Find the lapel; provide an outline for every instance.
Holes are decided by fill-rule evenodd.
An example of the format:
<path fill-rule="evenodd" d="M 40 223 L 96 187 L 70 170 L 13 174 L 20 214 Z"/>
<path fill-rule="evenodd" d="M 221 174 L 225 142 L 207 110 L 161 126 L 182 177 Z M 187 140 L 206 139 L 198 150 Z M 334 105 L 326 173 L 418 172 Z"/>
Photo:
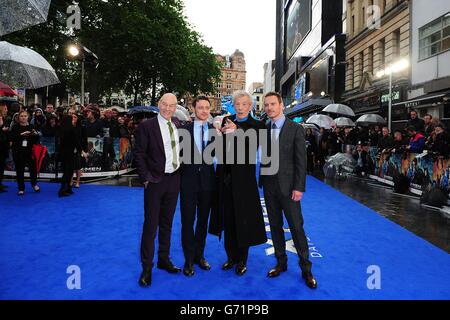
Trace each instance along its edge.
<path fill-rule="evenodd" d="M 282 141 L 284 137 L 287 133 L 289 129 L 288 126 L 290 126 L 290 120 L 286 117 L 283 127 L 281 129 L 279 136 L 279 142 L 281 147 L 281 141 Z"/>
<path fill-rule="evenodd" d="M 159 121 L 157 117 L 154 118 L 156 123 L 154 127 L 155 135 L 157 142 L 157 144 L 160 150 L 164 156 L 165 157 L 164 143 L 163 140 L 161 131 L 162 129 L 160 126 Z"/>

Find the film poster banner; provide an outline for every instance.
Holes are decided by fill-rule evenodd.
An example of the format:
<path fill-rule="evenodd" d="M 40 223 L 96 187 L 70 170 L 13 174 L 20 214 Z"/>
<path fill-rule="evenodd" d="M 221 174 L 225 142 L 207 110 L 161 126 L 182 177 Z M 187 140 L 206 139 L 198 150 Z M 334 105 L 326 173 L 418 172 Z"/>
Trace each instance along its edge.
<path fill-rule="evenodd" d="M 117 171 L 131 168 L 132 160 L 132 151 L 129 139 L 125 138 L 88 138 L 88 149 L 86 158 L 81 157 L 81 165 L 84 173 Z M 61 165 L 58 161 L 57 156 L 56 137 L 40 137 L 40 144 L 48 148 L 41 166 L 40 173 L 53 174 L 62 172 Z M 5 170 L 15 172 L 15 168 L 11 150 L 6 163 Z"/>
<path fill-rule="evenodd" d="M 418 189 L 422 189 L 427 186 L 439 187 L 450 192 L 450 186 L 449 182 L 450 178 L 450 159 L 445 159 L 441 157 L 434 157 L 425 153 L 422 154 L 406 153 L 382 154 L 378 157 L 371 152 L 370 154 L 375 164 L 375 170 L 374 174 L 382 178 L 392 181 L 394 176 L 398 174 L 403 174 L 408 177 L 412 187 Z"/>

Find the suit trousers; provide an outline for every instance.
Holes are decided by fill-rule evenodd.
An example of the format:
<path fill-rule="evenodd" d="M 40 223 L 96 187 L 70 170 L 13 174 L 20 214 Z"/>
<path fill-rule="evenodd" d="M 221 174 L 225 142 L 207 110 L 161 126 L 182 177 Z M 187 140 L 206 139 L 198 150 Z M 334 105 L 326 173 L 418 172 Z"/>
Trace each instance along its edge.
<path fill-rule="evenodd" d="M 186 263 L 191 264 L 203 258 L 206 241 L 210 212 L 212 203 L 212 191 L 193 190 L 189 189 L 185 190 L 183 189 L 180 195 L 180 204 L 182 228 L 182 245 Z M 195 220 L 197 221 L 195 225 Z"/>
<path fill-rule="evenodd" d="M 141 243 L 141 261 L 144 266 L 152 268 L 155 249 L 155 240 L 157 232 L 159 245 L 158 252 L 158 261 L 164 264 L 170 260 L 169 256 L 172 225 L 177 203 L 180 186 L 180 175 L 178 171 L 172 175 L 164 175 L 159 183 L 149 183 L 147 187 L 144 191 L 144 221 L 142 238 Z"/>
<path fill-rule="evenodd" d="M 293 242 L 299 258 L 301 270 L 305 272 L 311 271 L 312 262 L 309 259 L 309 250 L 308 243 L 303 226 L 303 219 L 300 202 L 295 202 L 291 199 L 291 195 L 286 196 L 282 194 L 276 177 L 266 177 L 266 182 L 264 186 L 264 195 L 269 221 L 273 243 L 277 260 L 282 263 L 286 263 L 287 261 L 285 236 L 283 226 L 284 222 L 283 217 L 283 211 L 287 221 L 292 237 Z"/>

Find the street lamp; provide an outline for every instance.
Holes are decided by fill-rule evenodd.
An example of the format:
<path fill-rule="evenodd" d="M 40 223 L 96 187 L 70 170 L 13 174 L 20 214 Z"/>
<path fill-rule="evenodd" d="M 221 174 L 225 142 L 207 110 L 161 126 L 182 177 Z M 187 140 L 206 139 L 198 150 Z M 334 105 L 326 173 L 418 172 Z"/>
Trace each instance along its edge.
<path fill-rule="evenodd" d="M 388 127 L 389 131 L 391 131 L 392 123 L 392 78 L 394 73 L 398 73 L 405 70 L 409 67 L 409 61 L 406 59 L 402 59 L 390 65 L 385 69 L 381 70 L 376 73 L 376 77 L 380 79 L 384 77 L 385 75 L 389 75 L 389 97 L 388 102 L 389 100 L 388 113 Z"/>
<path fill-rule="evenodd" d="M 85 92 L 85 83 L 84 79 L 85 75 L 85 62 L 90 62 L 94 64 L 97 69 L 98 65 L 98 59 L 97 55 L 84 46 L 80 44 L 73 44 L 68 47 L 68 52 L 69 56 L 73 58 L 81 61 L 81 94 L 80 103 L 83 107 L 84 104 Z"/>

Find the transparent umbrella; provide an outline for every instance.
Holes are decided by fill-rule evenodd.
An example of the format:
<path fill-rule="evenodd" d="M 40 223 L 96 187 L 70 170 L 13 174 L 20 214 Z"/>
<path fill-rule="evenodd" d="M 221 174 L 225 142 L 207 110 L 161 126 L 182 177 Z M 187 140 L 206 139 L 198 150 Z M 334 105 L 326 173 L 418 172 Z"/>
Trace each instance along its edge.
<path fill-rule="evenodd" d="M 353 110 L 348 106 L 341 104 L 330 104 L 321 111 L 324 112 L 325 112 L 337 114 L 347 116 L 354 117 L 355 115 Z"/>
<path fill-rule="evenodd" d="M 335 124 L 335 123 L 332 118 L 326 115 L 318 114 L 312 116 L 305 122 L 309 124 L 314 124 L 318 126 L 320 128 L 331 129 Z"/>
<path fill-rule="evenodd" d="M 356 122 L 358 125 L 367 126 L 379 124 L 385 124 L 386 122 L 384 118 L 377 114 L 367 114 L 358 118 Z"/>
<path fill-rule="evenodd" d="M 30 88 L 34 89 L 59 83 L 60 82 L 53 68 L 40 54 L 28 48 L 14 45 L 4 41 L 0 41 L 0 80 L 7 83 L 13 87 Z"/>
<path fill-rule="evenodd" d="M 45 22 L 47 18 L 48 13 L 51 0 L 0 0 L 0 36 Z"/>
<path fill-rule="evenodd" d="M 357 125 L 350 119 L 345 117 L 341 117 L 333 120 L 335 121 L 337 127 L 354 127 Z"/>

